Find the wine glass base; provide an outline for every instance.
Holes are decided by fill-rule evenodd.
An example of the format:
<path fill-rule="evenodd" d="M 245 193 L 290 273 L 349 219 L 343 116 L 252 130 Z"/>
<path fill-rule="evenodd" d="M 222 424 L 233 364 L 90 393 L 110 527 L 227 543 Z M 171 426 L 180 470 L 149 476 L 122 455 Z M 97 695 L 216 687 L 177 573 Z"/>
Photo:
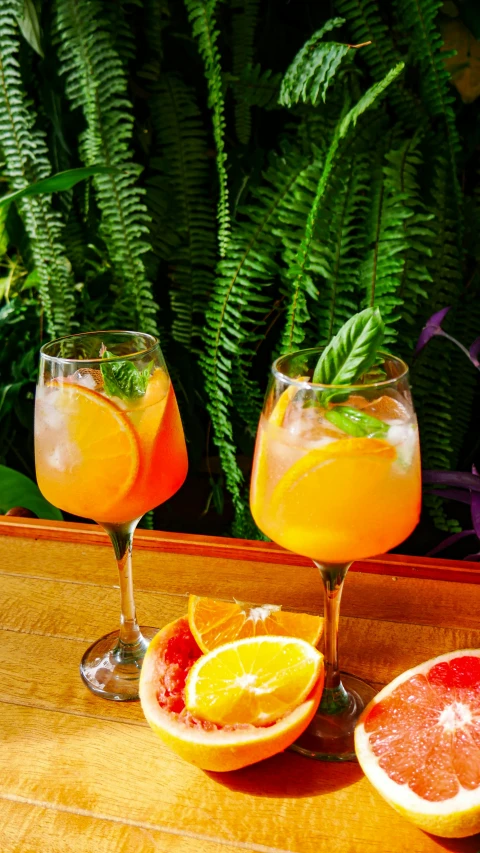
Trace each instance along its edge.
<path fill-rule="evenodd" d="M 130 645 L 120 643 L 118 630 L 111 633 L 101 638 L 91 645 L 83 655 L 80 666 L 80 674 L 87 687 L 95 694 L 103 698 L 115 701 L 131 701 L 139 699 L 139 679 L 142 662 L 150 641 L 160 629 L 150 627 L 140 627 L 141 637 L 137 643 Z"/>
<path fill-rule="evenodd" d="M 354 730 L 359 717 L 365 707 L 376 694 L 376 690 L 360 679 L 345 673 L 341 673 L 341 681 L 348 695 L 348 704 L 346 708 L 335 714 L 326 714 L 319 711 L 307 728 L 290 749 L 305 756 L 319 760 L 330 761 L 352 761 L 356 760 L 354 745 Z"/>

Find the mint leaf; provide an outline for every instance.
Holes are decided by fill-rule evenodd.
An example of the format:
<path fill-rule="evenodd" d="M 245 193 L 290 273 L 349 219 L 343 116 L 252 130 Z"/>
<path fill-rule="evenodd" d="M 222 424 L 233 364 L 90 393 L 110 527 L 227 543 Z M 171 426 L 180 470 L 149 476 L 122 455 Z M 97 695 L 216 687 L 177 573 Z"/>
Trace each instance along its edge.
<path fill-rule="evenodd" d="M 366 372 L 374 365 L 377 359 L 377 351 L 382 342 L 384 333 L 384 325 L 378 308 L 368 308 L 356 314 L 345 323 L 323 351 L 314 371 L 312 381 L 317 384 L 332 385 L 353 385 Z M 335 393 L 329 394 L 329 399 L 333 399 Z"/>
<path fill-rule="evenodd" d="M 129 361 L 111 361 L 113 362 L 102 363 L 100 367 L 103 379 L 105 392 L 110 396 L 116 396 L 125 401 L 136 399 L 144 395 L 146 391 L 153 364 L 153 360 L 143 371 L 138 370 L 134 363 Z M 113 354 L 107 350 L 102 351 L 102 358 L 112 358 Z"/>
<path fill-rule="evenodd" d="M 331 423 L 346 433 L 354 437 L 376 436 L 380 437 L 384 437 L 388 431 L 389 427 L 382 421 L 350 406 L 339 406 L 324 411 L 324 417 Z"/>

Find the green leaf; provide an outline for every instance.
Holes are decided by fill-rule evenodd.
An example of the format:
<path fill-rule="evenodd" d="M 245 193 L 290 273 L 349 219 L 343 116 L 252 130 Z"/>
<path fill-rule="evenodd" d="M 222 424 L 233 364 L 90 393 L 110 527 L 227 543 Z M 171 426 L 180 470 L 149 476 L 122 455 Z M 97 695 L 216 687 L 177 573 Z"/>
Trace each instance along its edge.
<path fill-rule="evenodd" d="M 62 513 L 43 497 L 37 485 L 25 475 L 6 466 L 0 465 L 0 513 L 4 514 L 14 507 L 21 506 L 33 512 L 40 518 L 54 520 L 62 520 Z"/>
<path fill-rule="evenodd" d="M 69 190 L 79 182 L 88 178 L 94 175 L 118 173 L 120 170 L 114 167 L 92 166 L 68 170 L 49 177 L 31 184 L 21 189 L 3 196 L 0 200 L 0 208 L 24 196 L 32 196 L 42 194 L 49 194 L 53 192 Z"/>
<path fill-rule="evenodd" d="M 344 432 L 354 437 L 376 436 L 380 437 L 384 437 L 388 431 L 389 427 L 382 421 L 350 406 L 339 406 L 324 411 L 324 417 L 330 422 Z"/>
<path fill-rule="evenodd" d="M 325 102 L 327 90 L 333 79 L 337 70 L 345 56 L 350 52 L 350 46 L 342 43 L 332 42 L 322 42 L 325 33 L 345 23 L 345 18 L 334 18 L 329 21 L 306 42 L 296 56 L 286 72 L 282 82 L 279 99 L 280 104 L 290 107 L 301 101 L 315 105 L 319 102 L 320 98 Z"/>
<path fill-rule="evenodd" d="M 361 114 L 367 110 L 385 91 L 388 86 L 396 79 L 403 70 L 405 66 L 404 62 L 400 62 L 389 71 L 383 79 L 377 82 L 370 87 L 359 100 L 354 107 L 350 109 L 341 122 L 339 128 L 339 137 L 344 138 L 347 134 L 351 126 L 355 126 L 357 121 Z"/>
<path fill-rule="evenodd" d="M 153 361 L 142 371 L 138 370 L 134 363 L 129 361 L 117 361 L 101 363 L 101 371 L 104 383 L 104 390 L 110 396 L 115 396 L 119 397 L 123 400 L 128 401 L 139 398 L 145 394 L 153 365 Z M 114 355 L 105 349 L 102 356 L 105 359 L 109 359 L 114 358 Z"/>
<path fill-rule="evenodd" d="M 33 0 L 24 0 L 23 15 L 17 17 L 19 28 L 23 36 L 30 46 L 44 59 L 44 53 L 42 45 L 42 36 L 41 29 L 36 8 Z"/>
<path fill-rule="evenodd" d="M 353 385 L 366 372 L 372 367 L 377 358 L 377 351 L 382 342 L 384 333 L 384 325 L 378 308 L 368 308 L 352 316 L 341 328 L 324 350 L 316 366 L 313 376 L 313 383 L 328 385 Z"/>

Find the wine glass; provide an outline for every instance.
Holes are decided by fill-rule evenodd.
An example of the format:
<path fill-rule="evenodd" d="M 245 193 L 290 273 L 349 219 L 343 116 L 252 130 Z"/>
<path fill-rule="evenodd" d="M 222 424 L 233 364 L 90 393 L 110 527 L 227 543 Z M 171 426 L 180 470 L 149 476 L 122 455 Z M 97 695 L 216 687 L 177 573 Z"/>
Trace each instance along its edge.
<path fill-rule="evenodd" d="M 81 678 L 95 694 L 114 701 L 138 699 L 138 683 L 141 664 L 149 641 L 158 629 L 138 626 L 134 604 L 131 553 L 135 528 L 144 514 L 173 495 L 183 483 L 187 472 L 187 455 L 181 420 L 174 392 L 158 341 L 151 335 L 130 331 L 98 331 L 62 337 L 41 347 L 35 410 L 35 453 L 38 484 L 42 493 L 51 503 L 72 514 L 94 519 L 106 530 L 112 542 L 119 570 L 121 607 L 120 628 L 95 642 L 84 654 L 80 666 Z"/>
<path fill-rule="evenodd" d="M 350 387 L 319 385 L 310 381 L 322 349 L 309 349 L 282 356 L 274 362 L 257 434 L 251 488 L 251 510 L 258 527 L 272 540 L 289 550 L 311 558 L 319 568 L 324 588 L 324 644 L 326 675 L 325 686 L 318 714 L 293 748 L 310 757 L 328 760 L 350 760 L 354 758 L 353 732 L 358 716 L 376 692 L 359 678 L 339 672 L 337 641 L 340 600 L 345 576 L 352 562 L 385 552 L 402 542 L 418 523 L 421 501 L 421 480 L 418 429 L 410 392 L 406 363 L 383 352 L 375 380 L 367 378 Z"/>

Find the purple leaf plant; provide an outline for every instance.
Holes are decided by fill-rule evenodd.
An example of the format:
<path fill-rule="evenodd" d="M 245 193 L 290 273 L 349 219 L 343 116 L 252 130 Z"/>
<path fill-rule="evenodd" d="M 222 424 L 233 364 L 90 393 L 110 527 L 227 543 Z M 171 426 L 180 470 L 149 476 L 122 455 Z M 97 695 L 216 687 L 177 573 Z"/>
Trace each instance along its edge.
<path fill-rule="evenodd" d="M 454 471 L 439 471 L 431 470 L 423 471 L 423 483 L 451 487 L 451 488 L 432 489 L 429 493 L 445 498 L 469 504 L 473 528 L 452 534 L 428 552 L 428 556 L 433 556 L 460 540 L 469 536 L 475 536 L 480 546 L 480 477 L 474 464 L 471 473 Z M 460 348 L 469 359 L 476 369 L 480 369 L 480 336 L 473 342 L 468 350 L 456 339 L 443 330 L 442 323 L 450 310 L 450 305 L 433 314 L 429 319 L 422 330 L 415 349 L 415 356 L 419 353 L 432 337 L 439 336 L 446 338 Z M 480 561 L 480 550 L 465 557 L 466 560 Z"/>

